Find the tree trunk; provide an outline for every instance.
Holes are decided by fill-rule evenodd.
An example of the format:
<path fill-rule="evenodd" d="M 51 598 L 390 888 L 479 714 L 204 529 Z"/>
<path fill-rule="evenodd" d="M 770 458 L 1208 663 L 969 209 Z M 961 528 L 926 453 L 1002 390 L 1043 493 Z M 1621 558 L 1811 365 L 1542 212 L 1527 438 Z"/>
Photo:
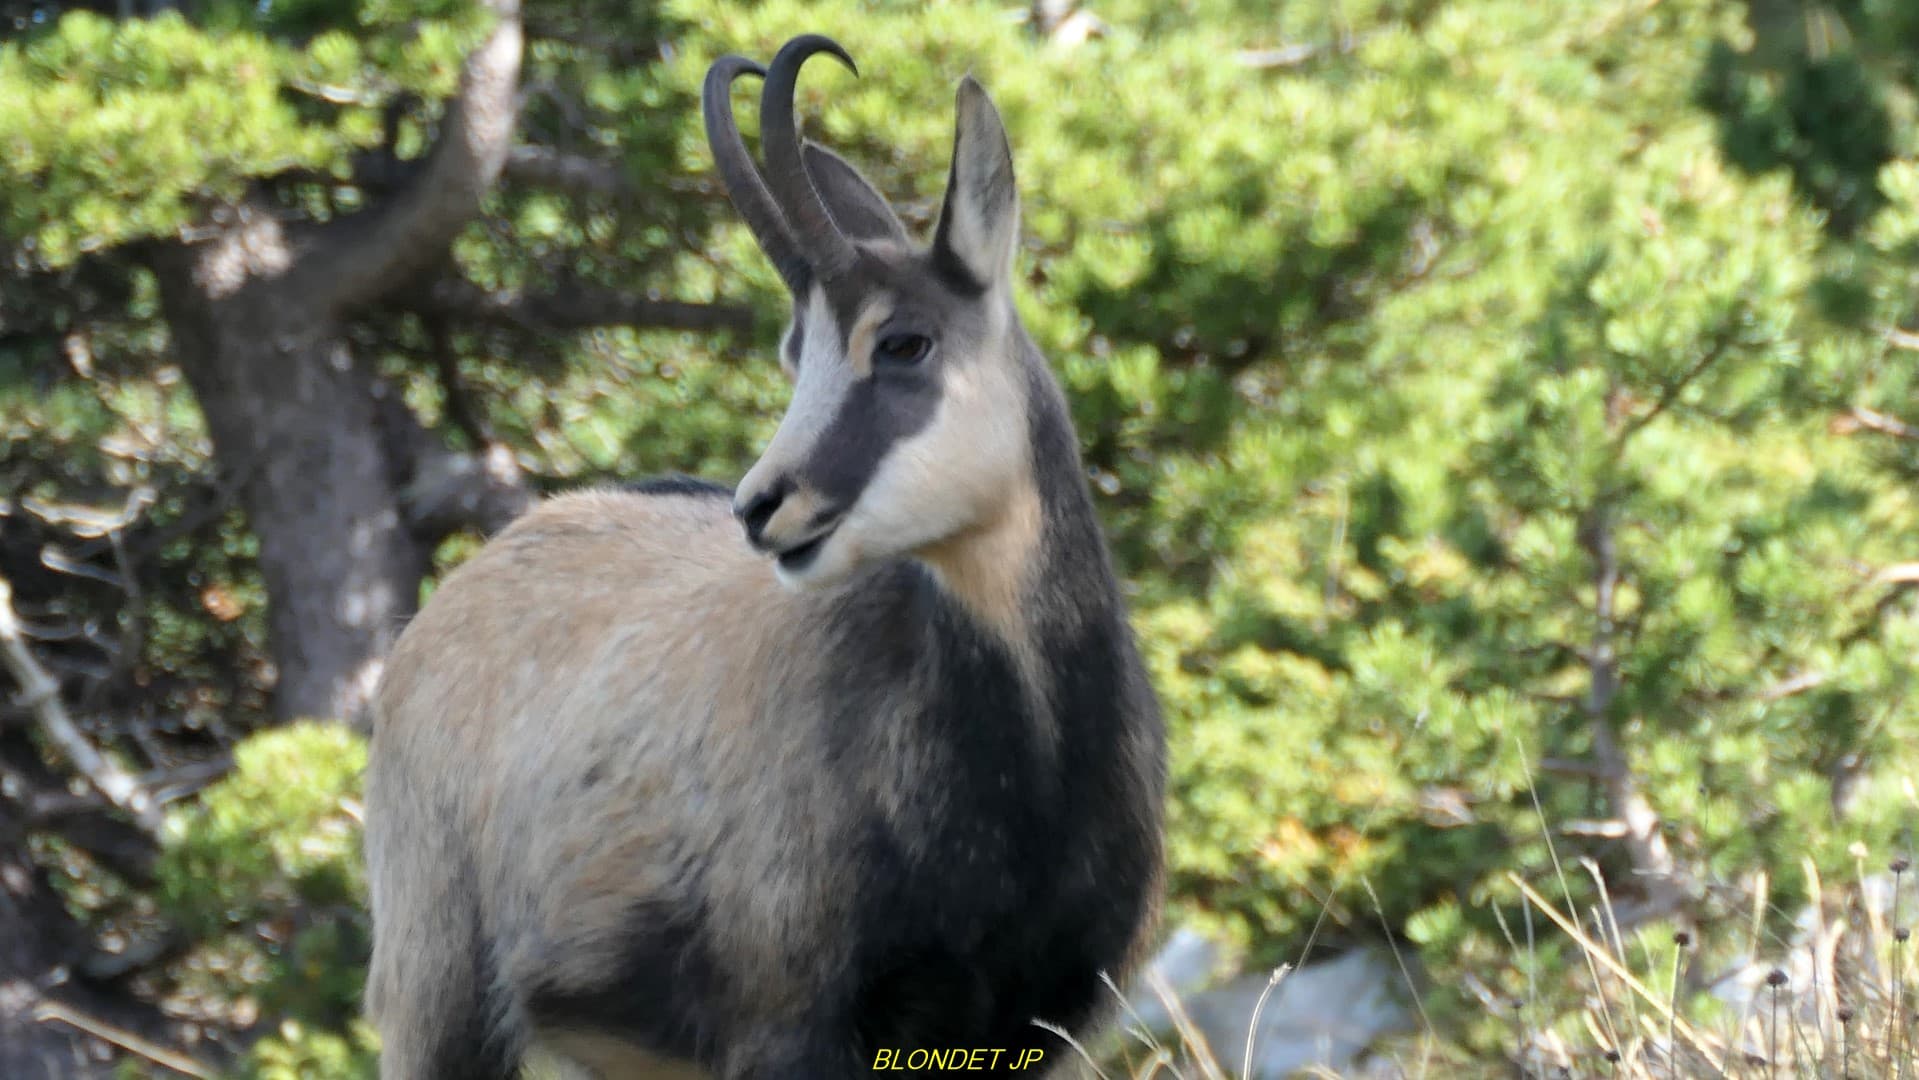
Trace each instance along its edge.
<path fill-rule="evenodd" d="M 1612 711 L 1620 680 L 1616 638 L 1616 596 L 1621 577 L 1612 508 L 1604 503 L 1589 510 L 1580 524 L 1579 539 L 1592 561 L 1592 580 L 1595 593 L 1594 623 L 1588 660 L 1591 683 L 1584 707 L 1593 745 L 1593 757 L 1613 815 L 1623 823 L 1625 844 L 1635 877 L 1634 884 L 1646 894 L 1648 909 L 1663 911 L 1679 902 L 1685 892 L 1676 863 L 1666 842 L 1660 817 L 1640 788 L 1629 759 L 1614 730 Z"/>
<path fill-rule="evenodd" d="M 405 525 L 398 484 L 405 471 L 382 432 L 373 376 L 351 353 L 336 315 L 291 292 L 277 271 L 294 257 L 272 217 L 255 210 L 210 243 L 168 249 L 154 259 L 174 352 L 203 412 L 219 462 L 239 480 L 239 496 L 259 545 L 258 561 L 270 601 L 269 634 L 278 672 L 274 708 L 279 717 L 351 718 L 363 704 L 379 673 L 380 659 L 415 606 L 426 556 Z"/>
<path fill-rule="evenodd" d="M 433 149 L 407 187 L 366 211 L 290 234 L 269 210 L 254 204 L 229 208 L 211 240 L 157 246 L 151 258 L 176 357 L 200 405 L 221 467 L 240 480 L 240 498 L 259 546 L 259 563 L 268 593 L 271 648 L 278 671 L 276 714 L 355 719 L 378 678 L 382 656 L 415 606 L 426 559 L 425 544 L 409 529 L 400 489 L 414 469 L 404 433 L 390 430 L 372 371 L 349 350 L 343 331 L 347 314 L 404 286 L 435 264 L 496 182 L 511 149 L 522 46 L 518 0 L 490 0 L 497 25 L 466 59 L 459 88 L 442 119 Z"/>

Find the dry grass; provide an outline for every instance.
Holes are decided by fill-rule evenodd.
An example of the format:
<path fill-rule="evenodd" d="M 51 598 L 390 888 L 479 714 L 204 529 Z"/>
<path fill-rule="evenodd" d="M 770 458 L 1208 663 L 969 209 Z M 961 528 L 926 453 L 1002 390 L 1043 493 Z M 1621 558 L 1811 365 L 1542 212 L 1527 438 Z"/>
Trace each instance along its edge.
<path fill-rule="evenodd" d="M 1586 1002 L 1573 1028 L 1520 1028 L 1506 1051 L 1491 1060 L 1467 1060 L 1429 1025 L 1419 1035 L 1391 1040 L 1359 1071 L 1349 1076 L 1313 1068 L 1296 1075 L 1342 1080 L 1358 1077 L 1450 1078 L 1455 1077 L 1620 1078 L 1624 1080 L 1679 1080 L 1683 1078 L 1919 1080 L 1919 1021 L 1914 992 L 1919 976 L 1899 913 L 1867 901 L 1873 891 L 1863 865 L 1857 879 L 1829 889 L 1808 865 L 1815 897 L 1796 947 L 1780 941 L 1763 953 L 1778 965 L 1762 976 L 1747 1008 L 1708 1020 L 1686 1016 L 1687 991 L 1676 964 L 1661 971 L 1648 970 L 1649 937 L 1675 938 L 1669 922 L 1621 931 L 1609 901 L 1577 919 L 1522 881 L 1528 904 L 1575 944 L 1583 963 L 1560 976 L 1577 984 Z M 1239 1080 L 1254 1057 L 1255 1010 L 1245 1045 L 1209 1046 L 1170 987 L 1149 977 L 1146 987 L 1165 1004 L 1176 1026 L 1170 1042 L 1157 1039 L 1132 1017 L 1122 1017 L 1122 1033 L 1096 1054 L 1081 1050 L 1081 1075 L 1109 1080 Z M 1278 985 L 1290 969 L 1282 967 L 1269 985 Z M 1753 900 L 1755 910 L 1767 910 L 1763 894 Z"/>
<path fill-rule="evenodd" d="M 1634 971 L 1629 940 L 1618 934 L 1592 933 L 1594 918 L 1583 927 L 1529 887 L 1528 898 L 1601 972 L 1584 1014 L 1585 1041 L 1549 1032 L 1530 1032 L 1509 1063 L 1518 1075 L 1619 1077 L 1650 1080 L 1685 1077 L 1838 1077 L 1919 1079 L 1913 1028 L 1911 957 L 1905 931 L 1868 899 L 1864 876 L 1830 896 L 1811 865 L 1806 867 L 1815 901 L 1806 909 L 1811 923 L 1795 944 L 1769 951 L 1773 964 L 1741 1014 L 1713 1022 L 1690 1022 L 1684 1014 L 1679 972 Z M 1754 895 L 1755 911 L 1766 910 L 1764 893 Z"/>
<path fill-rule="evenodd" d="M 1551 1026 L 1538 1025 L 1539 1010 L 1514 1003 L 1508 1014 L 1512 1037 L 1498 1053 L 1467 1054 L 1429 1019 L 1389 930 L 1388 937 L 1421 1026 L 1417 1034 L 1384 1040 L 1351 1075 L 1315 1068 L 1294 1074 L 1333 1080 L 1492 1077 L 1550 1080 L 1678 1080 L 1682 1078 L 1919 1080 L 1919 980 L 1907 921 L 1919 905 L 1900 903 L 1913 871 L 1904 858 L 1868 865 L 1866 853 L 1855 848 L 1853 872 L 1846 881 L 1826 882 L 1809 858 L 1803 864 L 1809 902 L 1802 913 L 1780 912 L 1771 902 L 1768 873 L 1754 873 L 1730 902 L 1722 888 L 1712 907 L 1746 913 L 1715 921 L 1710 962 L 1683 920 L 1620 913 L 1594 863 L 1579 861 L 1596 886 L 1599 903 L 1574 911 L 1565 868 L 1535 793 L 1534 806 L 1562 901 L 1557 903 L 1517 875 L 1507 875 L 1527 905 L 1524 936 L 1506 935 L 1512 968 L 1539 973 L 1538 951 L 1550 934 L 1562 934 L 1580 960 L 1556 974 L 1560 1000 L 1576 993 L 1583 1003 Z M 1080 1052 L 1083 1075 L 1112 1080 L 1241 1080 L 1253 1060 L 1260 1008 L 1255 1007 L 1242 1045 L 1210 1047 L 1170 987 L 1149 977 L 1146 985 L 1174 1018 L 1176 1041 L 1163 1043 L 1132 1015 L 1091 1054 Z M 1743 981 L 1748 991 L 1743 1009 L 1707 998 L 1707 990 Z M 1790 941 L 1767 931 L 1768 916 L 1798 915 Z M 1290 965 L 1274 972 L 1268 993 L 1290 972 Z M 1483 974 L 1533 979 L 1509 971 Z M 1653 956 L 1671 957 L 1658 971 Z"/>

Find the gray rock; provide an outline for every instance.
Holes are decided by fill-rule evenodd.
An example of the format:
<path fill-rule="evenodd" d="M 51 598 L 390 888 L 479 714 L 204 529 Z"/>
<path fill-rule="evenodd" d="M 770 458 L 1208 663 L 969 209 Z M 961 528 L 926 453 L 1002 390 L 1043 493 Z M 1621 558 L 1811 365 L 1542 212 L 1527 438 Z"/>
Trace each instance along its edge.
<path fill-rule="evenodd" d="M 1183 927 L 1174 934 L 1150 966 L 1170 987 L 1226 1072 L 1238 1076 L 1244 1061 L 1255 1008 L 1259 1013 L 1249 1080 L 1276 1080 L 1315 1065 L 1338 1071 L 1351 1069 L 1369 1046 L 1383 1035 L 1413 1030 L 1415 1017 L 1405 1003 L 1406 989 L 1392 957 L 1361 949 L 1287 972 L 1260 1008 L 1258 1004 L 1270 981 L 1269 974 L 1248 974 L 1217 980 L 1224 950 L 1199 934 Z M 1136 1019 L 1169 1047 L 1179 1042 L 1168 1008 L 1142 977 L 1127 997 Z"/>

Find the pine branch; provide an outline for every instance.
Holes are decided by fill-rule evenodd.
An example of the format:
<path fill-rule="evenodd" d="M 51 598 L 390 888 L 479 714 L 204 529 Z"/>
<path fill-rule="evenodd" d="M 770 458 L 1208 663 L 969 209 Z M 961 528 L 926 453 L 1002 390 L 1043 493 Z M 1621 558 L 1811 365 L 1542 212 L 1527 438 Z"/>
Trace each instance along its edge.
<path fill-rule="evenodd" d="M 504 175 L 510 181 L 576 195 L 590 195 L 618 199 L 632 198 L 638 189 L 618 167 L 610 163 L 541 146 L 524 145 L 512 148 L 504 167 Z"/>
<path fill-rule="evenodd" d="M 1665 386 L 1652 407 L 1646 412 L 1628 421 L 1614 440 L 1615 456 L 1622 451 L 1632 437 L 1670 409 L 1690 386 L 1727 355 L 1737 338 L 1736 330 L 1729 324 L 1717 334 L 1700 357 L 1675 381 Z"/>
<path fill-rule="evenodd" d="M 485 290 L 464 281 L 448 279 L 440 282 L 408 305 L 421 313 L 492 323 L 539 333 L 617 326 L 704 331 L 750 328 L 754 319 L 752 310 L 740 305 L 660 300 L 602 287 L 578 284 L 549 292 L 527 293 L 516 290 Z"/>
<path fill-rule="evenodd" d="M 100 753 L 69 716 L 59 694 L 59 684 L 38 661 L 27 646 L 12 604 L 12 583 L 0 577 L 0 658 L 22 690 L 21 704 L 35 714 L 42 729 L 68 759 L 112 803 L 129 814 L 145 831 L 157 835 L 163 823 L 158 805 L 134 777 Z"/>
<path fill-rule="evenodd" d="M 288 291 L 309 303 L 336 310 L 370 302 L 438 259 L 458 231 L 473 217 L 505 166 L 518 120 L 518 86 L 523 48 L 518 0 L 493 0 L 498 21 L 492 34 L 466 60 L 458 92 L 448 106 L 435 144 L 422 167 L 400 193 L 369 210 L 323 227 L 286 276 Z"/>

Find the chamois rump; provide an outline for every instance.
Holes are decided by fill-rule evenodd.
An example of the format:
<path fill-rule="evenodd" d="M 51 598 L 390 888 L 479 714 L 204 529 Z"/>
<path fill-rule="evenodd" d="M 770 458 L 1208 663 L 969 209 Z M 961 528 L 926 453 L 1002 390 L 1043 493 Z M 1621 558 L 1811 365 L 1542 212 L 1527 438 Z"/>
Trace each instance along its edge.
<path fill-rule="evenodd" d="M 1012 294 L 1019 214 L 1009 145 L 996 107 L 970 75 L 960 83 L 949 185 L 930 244 L 916 244 L 884 198 L 847 161 L 799 137 L 793 94 L 801 63 L 822 51 L 854 67 L 837 43 L 812 34 L 787 42 L 767 68 L 730 56 L 711 66 L 702 93 L 708 139 L 727 193 L 790 290 L 794 308 L 779 354 L 794 391 L 777 433 L 735 491 L 679 478 L 553 497 L 524 515 L 445 580 L 395 645 L 375 697 L 365 837 L 375 935 L 368 996 L 388 1080 L 487 1080 L 512 1076 L 535 1050 L 599 1075 L 831 1080 L 870 1073 L 881 1050 L 1001 1048 L 1000 1071 L 1035 1048 L 1057 1064 L 1069 1051 L 1034 1019 L 1082 1032 L 1111 1004 L 1100 973 L 1121 978 L 1146 945 L 1161 888 L 1164 739 L 1157 703 L 1137 653 L 1060 388 L 1016 315 Z M 742 74 L 762 76 L 762 174 L 731 115 L 730 88 Z"/>

